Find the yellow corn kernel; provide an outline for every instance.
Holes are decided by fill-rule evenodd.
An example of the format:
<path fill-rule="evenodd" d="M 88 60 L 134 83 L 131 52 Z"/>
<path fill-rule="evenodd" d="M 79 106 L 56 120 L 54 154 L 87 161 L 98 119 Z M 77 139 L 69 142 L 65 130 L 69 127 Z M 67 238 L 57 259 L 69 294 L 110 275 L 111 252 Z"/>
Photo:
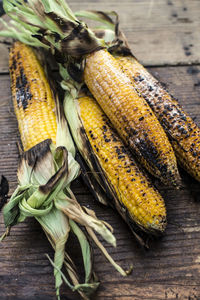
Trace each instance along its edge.
<path fill-rule="evenodd" d="M 47 139 L 51 139 L 55 144 L 56 140 L 56 133 L 57 129 L 55 109 L 55 103 L 53 95 L 43 69 L 34 52 L 30 47 L 19 42 L 16 42 L 10 50 L 9 62 L 13 101 L 15 113 L 17 117 L 19 129 L 24 150 L 26 151 L 41 142 Z"/>
<path fill-rule="evenodd" d="M 200 182 L 200 130 L 193 120 L 183 110 L 176 99 L 168 93 L 162 85 L 134 58 L 130 56 L 126 57 L 118 56 L 116 58 L 122 69 L 129 77 L 132 81 L 132 84 L 145 99 L 156 115 L 168 136 L 171 142 L 180 165 Z"/>
<path fill-rule="evenodd" d="M 84 129 L 87 135 L 92 148 L 97 157 L 102 168 L 105 176 L 116 196 L 115 202 L 116 201 L 121 203 L 121 207 L 125 207 L 132 219 L 136 223 L 144 229 L 148 231 L 158 230 L 159 231 L 164 231 L 166 224 L 166 211 L 164 201 L 159 193 L 152 185 L 147 177 L 139 168 L 115 132 L 110 126 L 110 124 L 106 116 L 96 102 L 90 97 L 82 97 L 77 100 L 80 117 L 82 121 Z"/>
<path fill-rule="evenodd" d="M 149 106 L 146 102 L 143 97 L 139 96 L 135 89 L 133 87 L 129 78 L 122 72 L 118 63 L 106 50 L 100 50 L 87 56 L 85 69 L 84 72 L 84 78 L 88 87 L 106 114 L 117 131 L 139 160 L 153 175 L 159 177 L 165 184 L 179 183 L 179 175 L 175 156 L 171 145 L 162 127 Z"/>

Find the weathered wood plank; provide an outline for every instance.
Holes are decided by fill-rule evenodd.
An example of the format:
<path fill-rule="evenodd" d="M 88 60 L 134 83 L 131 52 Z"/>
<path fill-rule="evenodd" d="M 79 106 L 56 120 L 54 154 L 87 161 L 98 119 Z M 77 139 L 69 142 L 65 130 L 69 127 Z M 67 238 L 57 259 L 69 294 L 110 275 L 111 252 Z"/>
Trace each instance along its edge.
<path fill-rule="evenodd" d="M 126 35 L 135 56 L 147 66 L 166 65 L 188 64 L 193 63 L 199 63 L 199 59 L 200 39 L 198 33 L 200 19 L 199 21 L 200 2 L 195 0 L 190 1 L 174 0 L 158 0 L 156 1 L 152 0 L 130 1 L 123 1 L 123 5 L 120 1 L 98 1 L 98 10 L 115 10 L 119 14 L 122 28 Z M 84 3 L 85 7 L 92 9 L 97 9 L 97 4 L 89 1 L 88 3 Z M 71 6 L 74 10 L 79 9 L 76 2 L 72 2 Z"/>
<path fill-rule="evenodd" d="M 200 36 L 199 34 L 200 20 L 199 16 L 200 12 L 200 0 L 194 0 L 187 1 L 179 0 L 128 0 L 122 1 L 118 0 L 104 1 L 93 1 L 69 0 L 70 7 L 75 11 L 82 9 L 89 9 L 109 11 L 115 10 L 120 15 L 121 25 L 129 41 L 134 54 L 145 66 L 170 65 L 200 63 Z M 8 71 L 7 54 L 7 49 L 2 45 L 0 45 L 1 60 L 0 61 L 0 73 Z"/>
<path fill-rule="evenodd" d="M 87 189 L 82 183 L 80 179 L 73 183 L 73 189 L 80 203 L 86 205 L 95 210 L 98 216 L 112 225 L 118 242 L 118 246 L 115 250 L 109 246 L 107 247 L 113 258 L 125 268 L 132 264 L 134 265 L 134 271 L 128 278 L 122 278 L 100 254 L 99 250 L 95 248 L 94 252 L 95 262 L 95 270 L 101 281 L 101 285 L 93 299 L 97 300 L 110 299 L 136 300 L 177 299 L 184 300 L 200 298 L 200 203 L 194 199 L 199 197 L 200 191 L 199 184 L 185 173 L 181 171 L 185 184 L 184 188 L 178 191 L 171 189 L 159 188 L 165 199 L 168 213 L 168 225 L 165 235 L 159 240 L 151 241 L 150 248 L 147 252 L 138 245 L 127 226 L 111 208 L 106 208 L 95 203 Z M 0 278 L 1 282 L 0 299 L 5 300 L 24 300 L 28 299 L 51 300 L 55 299 L 54 281 L 52 269 L 44 253 L 48 253 L 52 258 L 53 252 L 44 234 L 34 219 L 29 219 L 13 228 L 10 236 L 0 246 Z M 10 83 L 8 75 L 1 75 L 0 86 L 1 95 L 0 106 L 0 174 L 4 174 L 9 180 L 12 192 L 16 186 L 16 176 L 18 155 L 16 143 L 18 139 L 17 124 L 13 112 L 10 94 Z M 152 73 L 165 83 L 172 94 L 179 98 L 180 102 L 191 115 L 196 118 L 196 122 L 200 125 L 199 103 L 200 83 L 200 66 L 184 67 L 151 68 Z M 78 300 L 80 297 L 63 286 L 62 291 L 62 299 Z M 4 232 L 3 217 L 0 213 L 0 235 Z M 77 256 L 77 244 L 73 242 L 70 246 L 72 252 Z"/>

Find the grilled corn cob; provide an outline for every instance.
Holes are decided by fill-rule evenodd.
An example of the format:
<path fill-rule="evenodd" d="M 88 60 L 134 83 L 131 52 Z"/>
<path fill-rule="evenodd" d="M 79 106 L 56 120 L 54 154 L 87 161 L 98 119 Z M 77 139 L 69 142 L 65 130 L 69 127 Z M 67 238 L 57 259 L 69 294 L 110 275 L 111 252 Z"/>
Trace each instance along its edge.
<path fill-rule="evenodd" d="M 5 9 L 9 14 L 9 16 L 15 20 L 14 25 L 17 29 L 17 38 L 30 43 L 52 49 L 59 59 L 66 67 L 70 75 L 78 81 L 81 80 L 80 74 L 86 57 L 86 63 L 84 73 L 84 78 L 89 88 L 125 142 L 132 150 L 137 157 L 150 172 L 161 179 L 164 183 L 171 184 L 178 184 L 179 178 L 175 156 L 172 148 L 164 131 L 150 108 L 142 97 L 140 97 L 132 86 L 129 78 L 123 74 L 118 63 L 105 49 L 105 44 L 103 40 L 96 38 L 93 32 L 82 22 L 77 19 L 66 3 L 60 0 L 53 1 L 36 0 L 33 5 L 32 1 L 25 2 L 21 0 L 13 0 L 8 6 L 4 5 Z M 33 17 L 31 28 L 29 26 L 31 21 L 27 17 L 27 8 L 29 12 L 29 17 Z M 15 36 L 15 34 L 9 32 L 10 35 Z M 34 26 L 36 19 L 38 23 Z"/>
<path fill-rule="evenodd" d="M 94 212 L 88 209 L 83 209 L 77 201 L 70 188 L 70 184 L 79 174 L 79 165 L 75 160 L 73 156 L 75 154 L 73 142 L 69 133 L 64 113 L 59 104 L 58 98 L 51 92 L 50 87 L 42 68 L 32 48 L 18 42 L 12 47 L 10 54 L 10 70 L 12 85 L 13 100 L 18 121 L 23 144 L 25 152 L 21 153 L 18 171 L 18 178 L 19 184 L 3 211 L 5 226 L 9 227 L 25 220 L 27 216 L 35 217 L 42 227 L 55 251 L 54 262 L 49 259 L 54 267 L 54 272 L 56 289 L 56 293 L 59 299 L 59 290 L 64 278 L 65 283 L 73 290 L 77 290 L 84 299 L 88 299 L 88 296 L 96 290 L 100 283 L 93 277 L 91 247 L 85 235 L 77 224 L 84 226 L 88 233 L 109 261 L 124 277 L 128 274 L 118 265 L 113 260 L 107 252 L 96 236 L 95 231 L 101 235 L 104 239 L 112 245 L 116 247 L 116 240 L 107 224 L 97 219 Z M 83 265 L 85 273 L 85 279 L 83 283 L 79 283 L 79 275 L 68 253 L 65 252 L 65 246 L 69 236 L 69 232 L 73 232 L 78 239 L 83 257 Z M 64 264 L 68 272 L 71 282 L 60 272 Z M 74 151 L 73 155 L 70 150 Z"/>
<path fill-rule="evenodd" d="M 15 113 L 17 117 L 19 129 L 24 150 L 26 151 L 43 141 L 50 138 L 56 144 L 56 137 L 57 127 L 55 109 L 55 102 L 48 82 L 43 69 L 39 61 L 31 48 L 17 41 L 11 49 L 10 54 L 9 64 L 12 87 L 11 85 Z"/>
<path fill-rule="evenodd" d="M 142 95 L 150 106 L 159 120 L 165 131 L 167 133 L 179 162 L 181 166 L 197 180 L 200 181 L 200 128 L 195 123 L 190 116 L 187 115 L 174 97 L 170 95 L 162 85 L 132 56 L 122 57 L 124 56 L 115 56 L 120 65 L 124 73 L 128 75 L 132 82 L 132 84 L 138 92 L 138 93 Z"/>
<path fill-rule="evenodd" d="M 99 166 L 99 171 L 97 168 L 95 176 L 103 186 L 104 190 L 109 190 L 114 199 L 114 205 L 122 216 L 130 225 L 134 222 L 145 231 L 153 233 L 164 231 L 166 224 L 166 213 L 164 201 L 159 193 L 152 185 L 147 177 L 139 168 L 115 132 L 111 127 L 108 119 L 94 99 L 87 96 L 83 96 L 73 102 L 67 104 L 65 111 L 70 125 L 73 136 L 82 155 L 88 163 L 91 169 L 94 173 L 94 163 L 96 159 Z M 81 120 L 81 126 L 74 116 L 78 111 L 78 120 Z M 85 143 L 85 139 L 89 141 L 89 145 Z M 79 144 L 82 139 L 84 144 Z"/>
<path fill-rule="evenodd" d="M 86 64 L 84 72 L 84 79 L 91 92 L 97 100 L 100 105 L 109 118 L 116 129 L 125 142 L 130 148 L 146 168 L 153 174 L 158 177 L 164 182 L 170 184 L 172 181 L 175 185 L 179 180 L 179 176 L 177 168 L 175 156 L 172 148 L 161 126 L 150 108 L 147 104 L 143 97 L 137 94 L 136 90 L 132 88 L 130 79 L 122 73 L 116 60 L 105 50 L 101 50 L 89 55 L 86 60 Z"/>

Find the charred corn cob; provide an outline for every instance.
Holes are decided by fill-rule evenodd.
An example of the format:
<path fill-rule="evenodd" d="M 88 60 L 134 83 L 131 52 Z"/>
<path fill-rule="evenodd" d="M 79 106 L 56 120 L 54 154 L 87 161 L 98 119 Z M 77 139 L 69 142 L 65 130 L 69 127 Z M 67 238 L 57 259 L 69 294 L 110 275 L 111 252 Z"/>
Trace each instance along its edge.
<path fill-rule="evenodd" d="M 180 165 L 197 180 L 200 181 L 200 129 L 188 114 L 184 112 L 182 108 L 174 97 L 168 93 L 161 83 L 152 76 L 137 60 L 132 54 L 125 36 L 119 29 L 118 17 L 116 13 L 114 13 L 116 18 L 115 23 L 111 17 L 113 13 L 106 14 L 105 12 L 93 11 L 81 11 L 76 14 L 80 17 L 84 17 L 106 23 L 107 30 L 100 30 L 100 34 L 111 47 L 110 50 L 114 55 L 121 67 L 124 73 L 129 76 L 133 86 L 139 94 L 143 96 L 154 112 L 168 136 L 171 142 Z M 95 29 L 95 33 L 98 37 L 99 31 Z M 116 43 L 120 40 L 120 44 Z"/>
<path fill-rule="evenodd" d="M 44 1 L 35 0 L 33 5 L 32 1 L 25 2 L 21 0 L 15 0 L 10 2 L 8 7 L 5 6 L 5 10 L 9 12 L 10 17 L 15 20 L 14 24 L 17 29 L 17 38 L 30 43 L 53 49 L 53 51 L 66 68 L 71 76 L 78 81 L 82 79 L 80 75 L 86 58 L 86 62 L 83 76 L 89 88 L 125 142 L 132 150 L 137 157 L 152 174 L 158 177 L 165 183 L 170 184 L 179 182 L 179 178 L 175 156 L 172 148 L 164 131 L 150 108 L 142 97 L 140 97 L 132 86 L 129 78 L 123 74 L 118 63 L 105 49 L 105 42 L 95 37 L 94 33 L 82 22 L 77 19 L 66 3 L 60 0 Z M 25 25 L 31 21 L 26 17 L 27 8 L 29 12 L 29 17 L 33 16 L 34 20 L 37 20 L 37 26 L 32 22 L 31 28 Z M 14 34 L 8 33 L 13 36 Z"/>
<path fill-rule="evenodd" d="M 64 281 L 72 290 L 77 290 L 85 300 L 97 289 L 99 282 L 93 277 L 91 247 L 85 235 L 77 224 L 84 226 L 88 233 L 109 261 L 124 277 L 128 274 L 118 265 L 113 260 L 96 236 L 95 232 L 99 233 L 107 242 L 116 247 L 116 240 L 107 224 L 99 220 L 93 211 L 87 208 L 83 209 L 77 201 L 70 188 L 70 184 L 79 174 L 80 169 L 78 164 L 73 157 L 75 154 L 73 142 L 69 133 L 64 113 L 60 106 L 56 93 L 52 93 L 48 82 L 41 66 L 32 49 L 32 48 L 18 42 L 12 48 L 10 54 L 10 68 L 12 87 L 13 100 L 18 121 L 23 144 L 25 152 L 21 153 L 18 171 L 18 178 L 19 184 L 3 211 L 4 215 L 4 220 L 6 227 L 10 227 L 20 222 L 24 221 L 26 217 L 35 217 L 42 227 L 55 252 L 54 258 L 54 262 L 49 258 L 54 268 L 56 294 L 60 300 L 59 291 L 60 287 Z M 65 246 L 68 240 L 70 231 L 77 236 L 83 258 L 83 265 L 85 273 L 85 279 L 83 283 L 79 283 L 79 275 L 68 253 L 65 252 Z M 63 265 L 67 269 L 70 281 L 61 272 Z M 72 155 L 71 150 L 74 151 Z"/>
<path fill-rule="evenodd" d="M 166 213 L 164 201 L 159 193 L 152 185 L 147 177 L 139 168 L 136 163 L 115 132 L 111 127 L 108 119 L 95 100 L 90 97 L 84 96 L 74 101 L 74 103 L 67 103 L 66 113 L 74 138 L 81 153 L 88 163 L 93 173 L 94 171 L 94 162 L 96 158 L 100 170 L 96 169 L 96 176 L 100 183 L 99 177 L 103 176 L 103 184 L 107 182 L 107 187 L 104 186 L 103 189 L 110 190 L 114 200 L 114 205 L 122 216 L 130 225 L 134 222 L 145 231 L 154 233 L 164 231 L 166 223 Z M 81 126 L 74 116 L 74 110 L 78 112 L 78 120 L 81 120 Z M 85 143 L 84 139 L 89 140 L 89 145 Z M 83 140 L 83 145 L 80 144 L 80 140 Z M 92 159 L 92 154 L 95 157 Z"/>
<path fill-rule="evenodd" d="M 57 127 L 55 109 L 55 102 L 47 79 L 44 73 L 44 71 L 32 48 L 17 41 L 11 49 L 10 54 L 9 64 L 12 87 L 11 85 L 15 113 L 17 117 L 19 129 L 24 150 L 24 152 L 41 142 L 47 139 L 51 139 L 55 144 L 56 140 Z"/>
<path fill-rule="evenodd" d="M 116 58 L 120 65 L 124 73 L 128 75 L 132 82 L 132 84 L 136 89 L 145 99 L 152 109 L 162 125 L 170 140 L 174 149 L 176 155 L 181 166 L 197 180 L 200 181 L 200 128 L 195 123 L 190 116 L 187 115 L 174 97 L 170 95 L 162 85 L 132 56 L 125 57 L 121 56 L 117 56 Z"/>
<path fill-rule="evenodd" d="M 130 79 L 120 71 L 119 65 L 115 59 L 105 50 L 101 50 L 89 55 L 86 60 L 86 66 L 84 72 L 84 79 L 91 92 L 94 96 L 122 138 L 146 168 L 153 174 L 160 178 L 163 182 L 168 183 L 173 182 L 175 185 L 179 180 L 179 176 L 177 168 L 175 156 L 172 148 L 161 126 L 150 108 L 147 104 L 143 97 L 137 94 L 136 90 L 132 88 Z"/>

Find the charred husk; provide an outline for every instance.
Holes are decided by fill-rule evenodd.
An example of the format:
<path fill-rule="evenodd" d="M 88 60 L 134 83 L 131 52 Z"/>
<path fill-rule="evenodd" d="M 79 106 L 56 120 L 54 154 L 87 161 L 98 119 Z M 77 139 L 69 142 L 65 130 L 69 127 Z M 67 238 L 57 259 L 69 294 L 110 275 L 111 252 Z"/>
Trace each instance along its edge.
<path fill-rule="evenodd" d="M 51 152 L 50 146 L 52 142 L 50 139 L 49 139 L 40 143 L 33 147 L 29 150 L 23 153 L 20 158 L 20 162 L 24 159 L 26 162 L 27 160 L 28 165 L 34 168 L 37 164 L 41 163 L 44 158 Z"/>

